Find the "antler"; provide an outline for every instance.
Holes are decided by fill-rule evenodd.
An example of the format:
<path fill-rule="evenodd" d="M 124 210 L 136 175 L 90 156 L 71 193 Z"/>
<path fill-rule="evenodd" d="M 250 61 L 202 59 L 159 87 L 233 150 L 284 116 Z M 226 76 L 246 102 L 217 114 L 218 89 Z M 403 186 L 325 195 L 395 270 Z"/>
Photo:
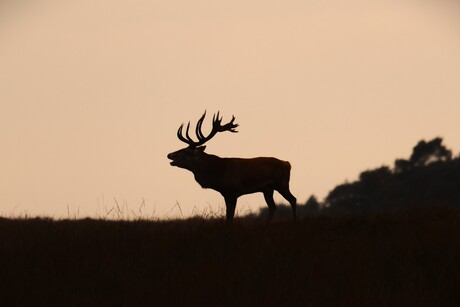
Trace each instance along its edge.
<path fill-rule="evenodd" d="M 221 124 L 223 117 L 219 117 L 220 113 L 214 114 L 213 118 L 212 129 L 209 135 L 205 137 L 201 130 L 204 119 L 206 115 L 206 110 L 198 121 L 196 127 L 195 132 L 198 139 L 197 142 L 192 139 L 189 134 L 190 126 L 190 122 L 188 122 L 186 130 L 185 137 L 182 135 L 184 124 L 180 126 L 177 132 L 177 137 L 182 141 L 189 145 L 191 147 L 196 147 L 200 146 L 204 144 L 215 136 L 219 132 L 229 131 L 234 133 L 239 132 L 235 130 L 239 125 L 234 123 L 235 118 L 233 115 L 230 122 L 224 125 Z"/>

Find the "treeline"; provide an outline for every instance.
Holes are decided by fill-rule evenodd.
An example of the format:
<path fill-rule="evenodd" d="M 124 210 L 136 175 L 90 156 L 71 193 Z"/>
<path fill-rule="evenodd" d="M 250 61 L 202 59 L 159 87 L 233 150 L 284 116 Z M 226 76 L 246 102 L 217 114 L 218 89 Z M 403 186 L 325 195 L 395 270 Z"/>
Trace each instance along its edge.
<path fill-rule="evenodd" d="M 454 158 L 451 151 L 443 145 L 441 137 L 428 141 L 421 140 L 415 146 L 409 159 L 399 159 L 395 160 L 393 167 L 384 166 L 374 169 L 365 171 L 361 173 L 358 180 L 341 184 L 337 186 L 320 202 L 313 194 L 305 204 L 297 207 L 300 216 L 324 214 L 330 215 L 355 213 L 359 214 L 389 212 L 412 209 L 421 207 L 440 206 L 455 208 L 460 208 L 460 155 Z M 279 204 L 276 216 L 291 216 L 291 207 Z M 268 210 L 264 207 L 259 214 L 266 215 Z"/>

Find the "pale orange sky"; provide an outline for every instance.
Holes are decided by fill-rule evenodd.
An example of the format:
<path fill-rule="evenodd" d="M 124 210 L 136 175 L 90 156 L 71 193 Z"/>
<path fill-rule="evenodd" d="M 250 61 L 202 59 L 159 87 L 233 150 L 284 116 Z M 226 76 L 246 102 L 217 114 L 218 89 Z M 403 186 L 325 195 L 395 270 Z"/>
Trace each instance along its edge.
<path fill-rule="evenodd" d="M 190 172 L 170 166 L 166 154 L 185 146 L 175 136 L 181 122 L 196 121 L 206 108 L 209 114 L 220 110 L 226 120 L 235 114 L 240 133 L 218 135 L 208 144 L 207 153 L 239 157 L 274 156 L 292 163 L 291 190 L 302 204 L 312 193 L 322 198 L 340 182 L 355 180 L 362 170 L 393 164 L 395 158 L 408 157 L 417 140 L 441 136 L 456 155 L 460 150 L 459 124 L 460 106 L 460 8 L 454 1 L 418 0 L 235 1 L 65 0 L 0 0 L 0 215 L 7 216 L 22 214 L 68 217 L 68 211 L 81 217 L 101 215 L 117 201 L 137 211 L 144 198 L 146 213 L 155 210 L 155 217 L 173 217 L 181 214 L 175 204 L 179 202 L 183 217 L 210 208 L 221 211 L 224 201 L 216 191 L 201 189 Z M 265 205 L 262 195 L 239 198 L 237 211 L 255 210 Z"/>

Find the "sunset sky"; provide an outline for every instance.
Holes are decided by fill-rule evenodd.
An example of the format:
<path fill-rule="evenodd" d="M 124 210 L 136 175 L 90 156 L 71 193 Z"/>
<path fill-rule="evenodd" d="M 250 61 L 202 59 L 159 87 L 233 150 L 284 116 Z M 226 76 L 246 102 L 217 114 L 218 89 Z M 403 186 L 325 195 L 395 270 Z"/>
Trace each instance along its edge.
<path fill-rule="evenodd" d="M 301 204 L 313 193 L 321 200 L 337 184 L 356 179 L 362 170 L 392 164 L 395 159 L 409 156 L 418 140 L 442 136 L 445 144 L 458 155 L 460 147 L 460 6 L 454 0 L 361 0 L 285 1 L 145 0 L 0 0 L 0 216 L 15 216 L 23 214 L 65 217 L 69 215 L 102 216 L 117 203 L 135 211 L 142 210 L 157 217 L 187 216 L 210 209 L 221 210 L 225 203 L 218 192 L 201 189 L 190 172 L 170 166 L 166 154 L 186 146 L 175 137 L 179 124 L 191 120 L 193 125 L 206 109 L 209 115 L 220 110 L 225 122 L 235 115 L 239 134 L 222 133 L 209 142 L 206 151 L 220 156 L 233 157 L 274 156 L 292 163 L 291 190 Z M 265 205 L 262 194 L 239 198 L 237 211 L 256 210 Z M 203 130 L 210 131 L 209 117 Z"/>

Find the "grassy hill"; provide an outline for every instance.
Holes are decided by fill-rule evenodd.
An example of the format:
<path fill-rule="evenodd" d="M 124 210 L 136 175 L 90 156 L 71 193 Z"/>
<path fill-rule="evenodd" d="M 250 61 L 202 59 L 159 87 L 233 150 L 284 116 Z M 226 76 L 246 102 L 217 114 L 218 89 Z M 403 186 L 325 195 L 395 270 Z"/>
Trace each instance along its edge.
<path fill-rule="evenodd" d="M 409 305 L 424 306 L 454 306 L 460 304 L 460 210 L 441 208 L 425 209 L 407 212 L 372 215 L 326 216 L 308 217 L 295 223 L 289 220 L 281 220 L 268 223 L 257 219 L 237 219 L 230 225 L 220 220 L 196 219 L 181 221 L 114 221 L 92 220 L 0 219 L 0 297 L 2 306 L 34 305 L 89 306 L 145 305 L 246 306 L 250 305 L 381 306 Z"/>

